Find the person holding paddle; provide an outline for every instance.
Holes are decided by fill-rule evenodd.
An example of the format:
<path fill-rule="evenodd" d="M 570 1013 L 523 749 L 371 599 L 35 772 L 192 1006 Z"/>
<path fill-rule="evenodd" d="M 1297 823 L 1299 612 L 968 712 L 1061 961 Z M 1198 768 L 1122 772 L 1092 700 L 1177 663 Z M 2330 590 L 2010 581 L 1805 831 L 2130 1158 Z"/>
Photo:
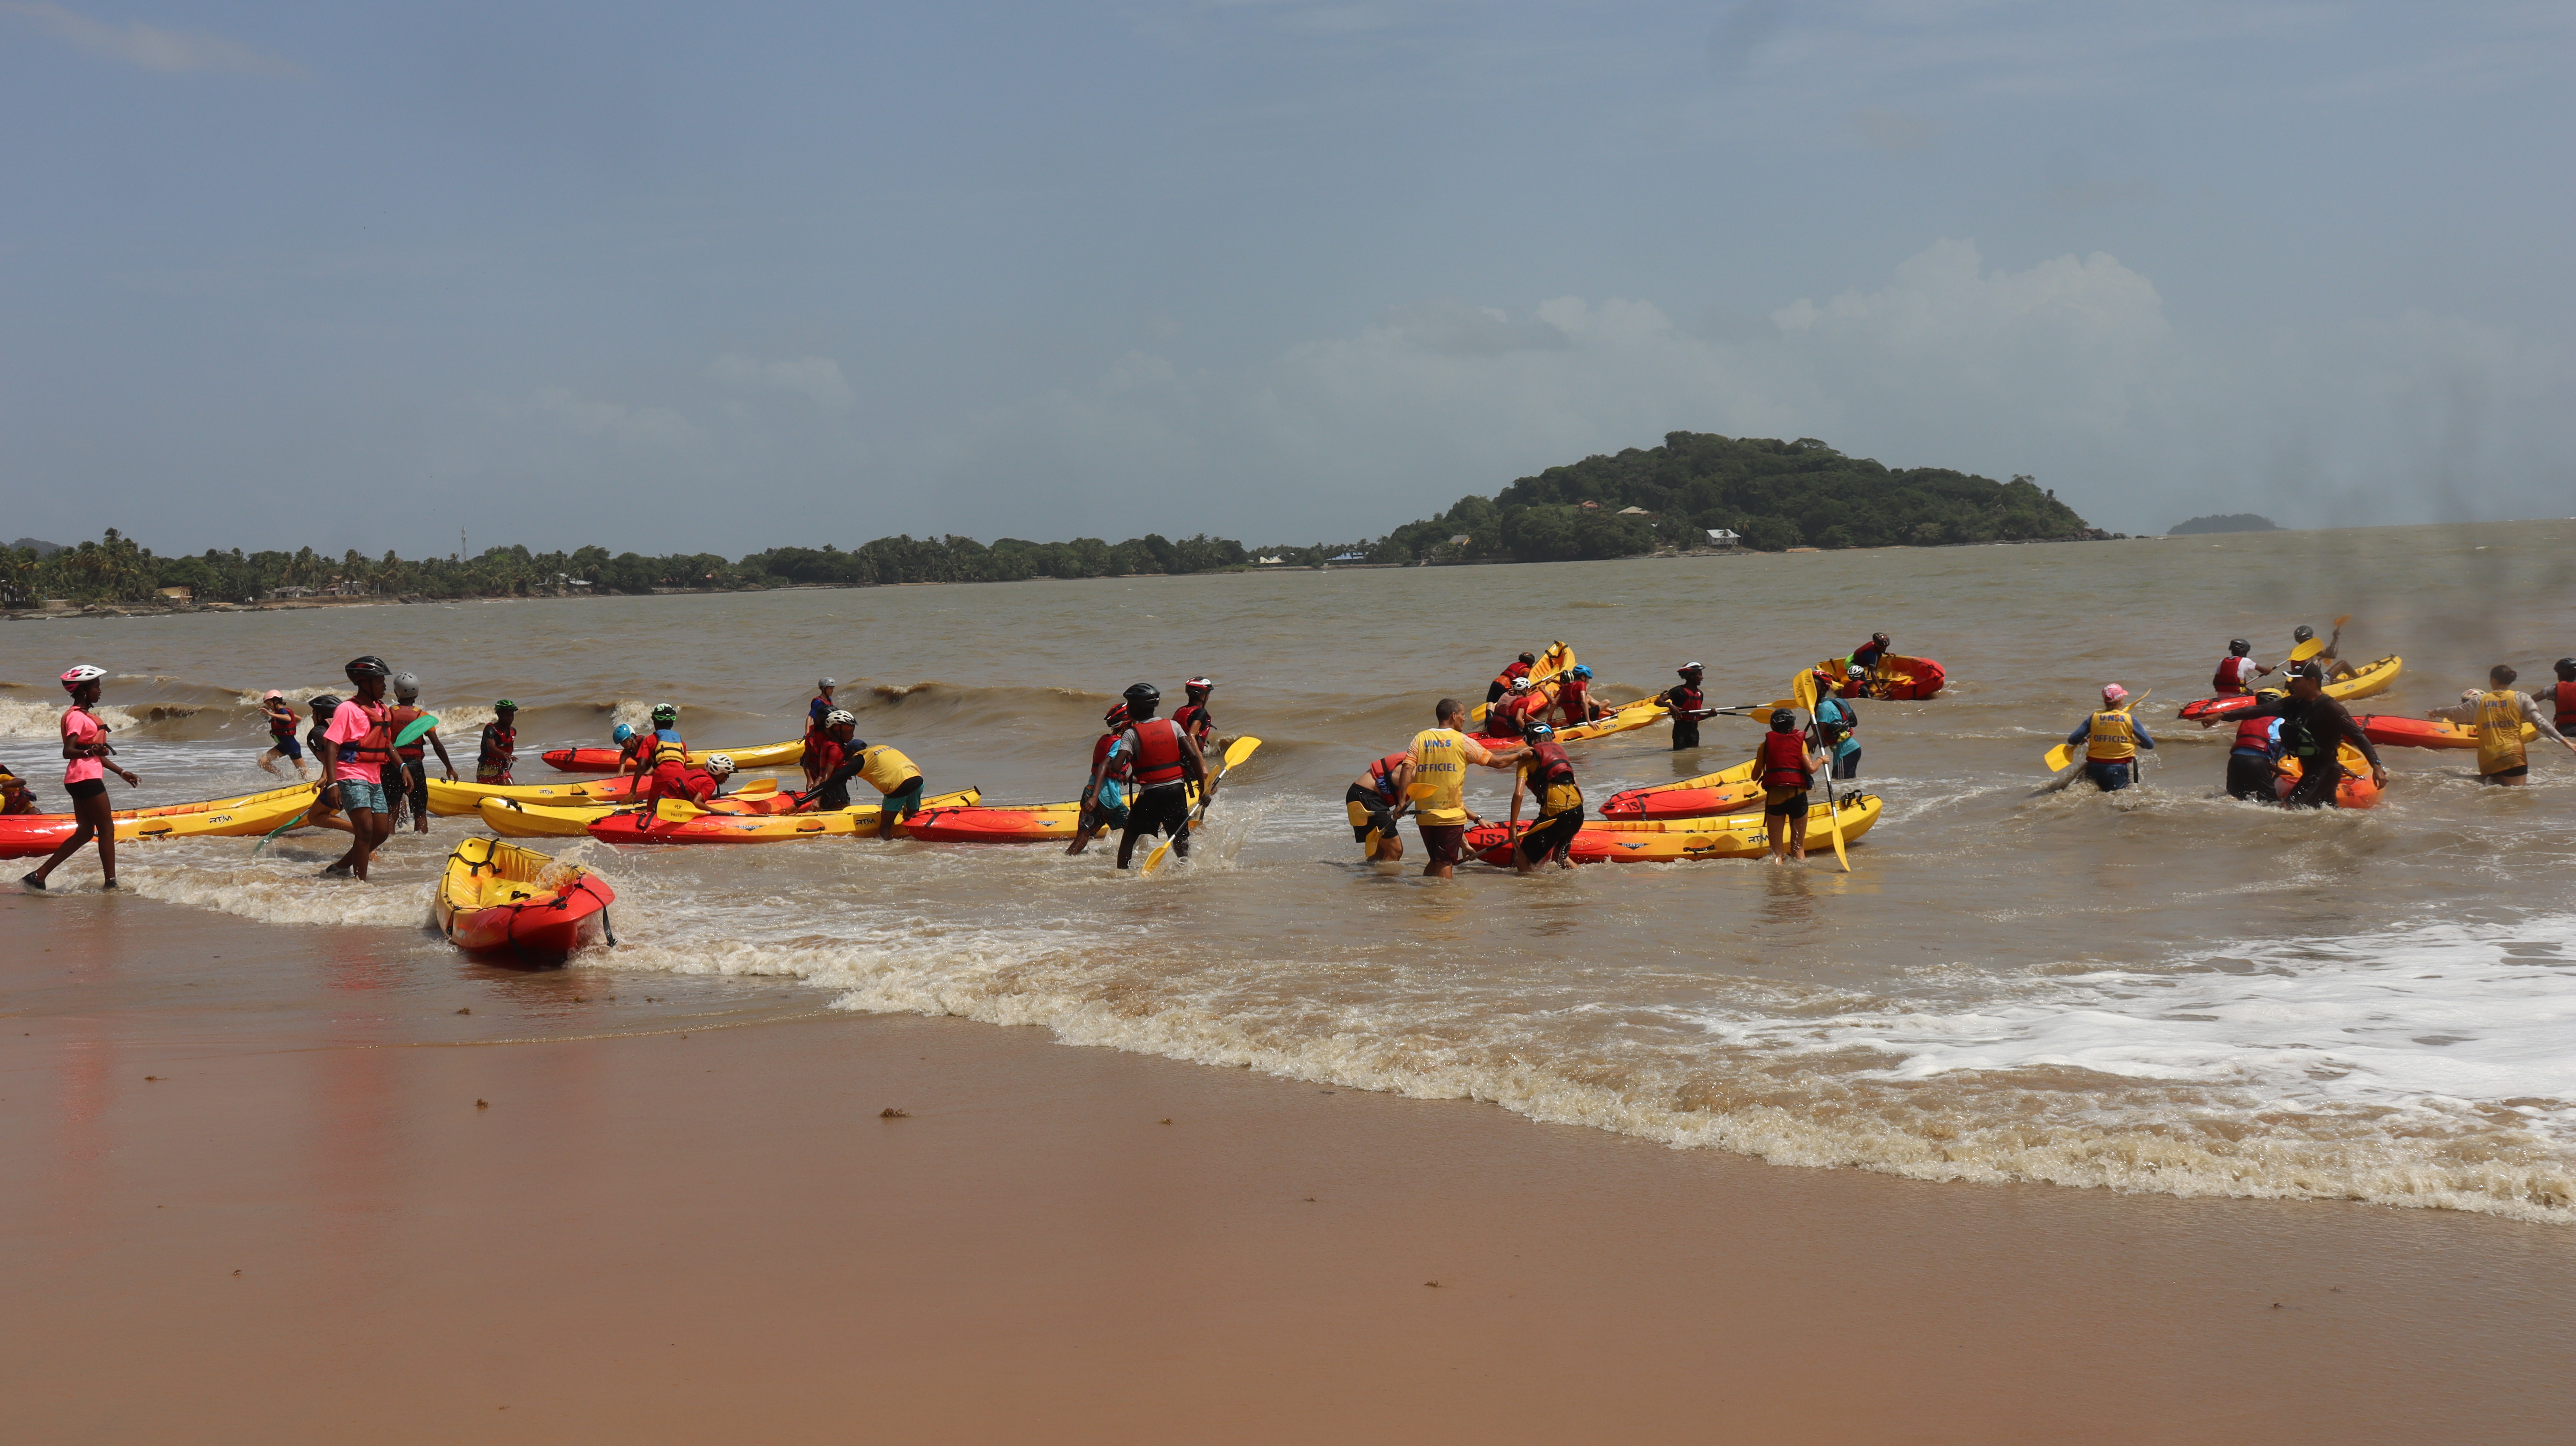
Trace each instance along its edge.
<path fill-rule="evenodd" d="M 1530 758 L 1520 776 L 1538 810 L 1532 824 L 1519 840 L 1513 856 L 1517 873 L 1531 875 L 1543 861 L 1553 857 L 1561 868 L 1572 868 L 1570 848 L 1585 819 L 1584 802 L 1569 758 L 1554 740 L 1554 729 L 1540 721 L 1527 728 Z"/>
<path fill-rule="evenodd" d="M 1705 675 L 1703 665 L 1696 661 L 1687 663 L 1676 671 L 1682 682 L 1657 695 L 1655 701 L 1665 707 L 1673 721 L 1671 750 L 1682 751 L 1700 747 L 1699 722 L 1717 711 L 1706 707 L 1703 687 Z"/>
<path fill-rule="evenodd" d="M 2228 656 L 2219 662 L 2214 672 L 2212 684 L 2215 695 L 2222 697 L 2242 696 L 2255 692 L 2254 680 L 2273 671 L 2271 666 L 2257 663 L 2250 658 L 2251 644 L 2248 639 L 2238 638 L 2230 641 Z"/>
<path fill-rule="evenodd" d="M 1800 729 L 1797 712 L 1781 707 L 1770 714 L 1770 729 L 1756 747 L 1756 780 L 1764 787 L 1765 817 L 1771 861 L 1804 860 L 1807 823 L 1812 806 L 1810 796 L 1817 770 L 1825 764 L 1824 755 L 1812 747 L 1811 735 Z"/>
<path fill-rule="evenodd" d="M 1397 752 L 1378 759 L 1346 789 L 1346 815 L 1354 831 L 1354 840 L 1364 848 L 1364 857 L 1371 862 L 1399 862 L 1403 856 L 1397 821 L 1408 806 L 1407 791 L 1413 778 L 1410 752 Z"/>
<path fill-rule="evenodd" d="M 1161 693 L 1153 684 L 1139 682 L 1123 693 L 1131 721 L 1118 740 L 1133 770 L 1137 787 L 1121 837 L 1116 866 L 1122 871 L 1130 867 L 1138 838 L 1160 832 L 1170 838 L 1172 851 L 1186 859 L 1190 852 L 1190 816 L 1187 783 L 1207 784 L 1208 768 L 1194 738 L 1172 720 L 1157 717 Z M 1097 790 L 1108 762 L 1105 758 L 1095 768 L 1089 787 Z"/>
<path fill-rule="evenodd" d="M 2134 784 L 2140 748 L 2152 751 L 2157 743 L 2131 714 L 2130 694 L 2122 685 L 2114 683 L 2103 686 L 2103 707 L 2093 712 L 2067 736 L 2068 747 L 2085 747 L 2084 776 L 2101 791 L 2120 791 Z"/>
<path fill-rule="evenodd" d="M 2336 618 L 2329 640 L 2321 645 L 2316 643 L 2314 629 L 2304 623 L 2294 628 L 2294 646 L 2287 661 L 2293 663 L 2317 660 L 2325 680 L 2330 681 L 2352 676 L 2356 670 L 2339 658 L 2338 651 L 2341 627 L 2350 615 Z"/>
<path fill-rule="evenodd" d="M 421 681 L 409 671 L 396 674 L 391 682 L 397 699 L 391 714 L 397 744 L 395 763 L 388 766 L 384 780 L 390 802 L 394 803 L 397 821 L 406 802 L 418 834 L 429 833 L 424 745 L 438 752 L 447 782 L 455 782 L 456 770 L 436 729 L 436 719 L 417 706 Z M 426 717 L 431 725 L 416 736 L 411 736 L 413 724 Z"/>

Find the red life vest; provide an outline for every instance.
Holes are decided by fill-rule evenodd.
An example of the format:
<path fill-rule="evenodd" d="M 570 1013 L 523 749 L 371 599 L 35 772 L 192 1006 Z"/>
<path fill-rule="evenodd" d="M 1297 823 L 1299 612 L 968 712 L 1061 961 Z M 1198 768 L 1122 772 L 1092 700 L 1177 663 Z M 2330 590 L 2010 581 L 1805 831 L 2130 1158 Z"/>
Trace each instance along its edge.
<path fill-rule="evenodd" d="M 498 765 L 510 761 L 515 745 L 515 728 L 505 729 L 495 723 L 484 726 L 478 762 L 485 765 Z"/>
<path fill-rule="evenodd" d="M 1704 707 L 1704 696 L 1700 687 L 1683 682 L 1668 690 L 1665 696 L 1672 711 L 1676 714 L 1696 711 Z"/>
<path fill-rule="evenodd" d="M 1386 755 L 1371 765 L 1369 771 L 1373 786 L 1378 794 L 1390 805 L 1397 803 L 1399 799 L 1394 784 L 1396 769 L 1410 761 L 1410 751 Z"/>
<path fill-rule="evenodd" d="M 1093 756 L 1093 769 L 1100 770 L 1103 759 L 1107 759 L 1123 735 L 1123 731 L 1105 733 L 1095 741 Z M 1105 781 L 1128 782 L 1133 778 L 1132 762 L 1125 753 L 1121 753 L 1102 775 Z"/>
<path fill-rule="evenodd" d="M 1790 788 L 1803 790 L 1811 786 L 1812 780 L 1806 757 L 1806 740 L 1801 733 L 1772 731 L 1763 737 L 1759 754 L 1764 786 L 1768 788 Z"/>
<path fill-rule="evenodd" d="M 2565 729 L 2571 721 L 2576 721 L 2576 682 L 2562 681 L 2555 684 L 2552 693 L 2556 715 L 2553 719 L 2553 725 Z"/>
<path fill-rule="evenodd" d="M 2248 675 L 2254 666 L 2249 658 L 2230 655 L 2218 664 L 2213 677 L 2213 691 L 2221 696 L 2239 696 L 2251 691 L 2248 685 Z"/>
<path fill-rule="evenodd" d="M 396 736 L 412 722 L 425 715 L 425 710 L 410 706 L 397 704 L 389 710 L 388 723 Z M 402 746 L 396 749 L 399 756 L 410 762 L 418 762 L 423 758 L 426 747 L 425 741 L 416 740 L 411 744 Z"/>
<path fill-rule="evenodd" d="M 2270 754 L 2275 751 L 2274 730 L 2279 720 L 2269 716 L 2260 716 L 2240 722 L 2231 746 L 2233 750 Z"/>
<path fill-rule="evenodd" d="M 391 745 L 393 733 L 390 725 L 391 709 L 384 704 L 352 699 L 352 703 L 363 711 L 371 721 L 370 730 L 357 741 L 340 745 L 340 760 L 367 767 L 379 768 L 392 761 L 395 755 Z"/>
<path fill-rule="evenodd" d="M 1134 724 L 1131 730 L 1137 739 L 1136 779 L 1144 788 L 1152 788 L 1181 780 L 1185 772 L 1182 736 L 1179 727 L 1169 719 L 1148 718 Z"/>
<path fill-rule="evenodd" d="M 1562 718 L 1569 723 L 1580 723 L 1588 720 L 1588 682 L 1582 679 L 1569 677 L 1561 685 L 1558 698 Z"/>
<path fill-rule="evenodd" d="M 1203 744 L 1212 729 L 1212 717 L 1206 705 L 1193 703 L 1184 705 L 1172 714 L 1171 721 L 1177 726 L 1191 733 L 1195 739 Z"/>
<path fill-rule="evenodd" d="M 1507 690 L 1510 683 L 1517 678 L 1528 676 L 1531 671 L 1531 664 L 1515 661 L 1499 673 L 1493 682 Z"/>
<path fill-rule="evenodd" d="M 1571 782 L 1573 775 L 1570 760 L 1560 745 L 1552 742 L 1533 743 L 1531 750 L 1534 761 L 1530 766 L 1530 779 L 1535 784 Z"/>
<path fill-rule="evenodd" d="M 846 750 L 841 743 L 827 736 L 815 738 L 812 747 L 812 765 L 816 779 L 826 779 L 839 769 L 846 758 Z"/>

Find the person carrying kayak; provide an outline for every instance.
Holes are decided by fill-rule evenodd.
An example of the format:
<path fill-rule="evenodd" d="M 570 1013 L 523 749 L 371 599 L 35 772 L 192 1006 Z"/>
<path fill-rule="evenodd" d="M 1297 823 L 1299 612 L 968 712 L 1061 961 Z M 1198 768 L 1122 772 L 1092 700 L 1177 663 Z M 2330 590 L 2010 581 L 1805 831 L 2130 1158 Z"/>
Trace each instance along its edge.
<path fill-rule="evenodd" d="M 1410 752 L 1398 752 L 1376 759 L 1346 790 L 1346 814 L 1354 832 L 1354 840 L 1368 850 L 1367 857 L 1376 862 L 1399 862 L 1403 855 L 1397 823 L 1410 804 L 1406 794 L 1413 777 Z"/>
<path fill-rule="evenodd" d="M 2340 625 L 2336 625 L 2325 646 L 2313 653 L 2308 660 L 2319 664 L 2320 672 L 2328 682 L 2352 676 L 2356 670 L 2339 658 Z M 2303 623 L 2293 629 L 2294 654 L 2298 646 L 2314 639 L 2314 628 Z"/>
<path fill-rule="evenodd" d="M 2259 715 L 2240 720 L 2230 749 L 2224 786 L 2230 799 L 2277 802 L 2278 794 L 2274 786 L 2279 761 L 2283 755 L 2282 722 L 2277 716 Z"/>
<path fill-rule="evenodd" d="M 66 761 L 64 781 L 78 825 L 38 868 L 21 877 L 24 887 L 43 892 L 52 872 L 95 838 L 103 875 L 102 889 L 116 890 L 115 818 L 104 775 L 112 770 L 131 788 L 139 785 L 139 777 L 111 759 L 114 749 L 106 740 L 108 729 L 95 715 L 106 674 L 101 668 L 83 663 L 62 673 L 60 680 L 70 699 L 60 719 L 61 755 Z"/>
<path fill-rule="evenodd" d="M 1523 652 L 1494 678 L 1489 686 L 1487 702 L 1489 708 L 1503 697 L 1514 680 L 1526 678 L 1535 666 L 1537 659 L 1535 653 Z"/>
<path fill-rule="evenodd" d="M 1484 823 L 1463 802 L 1464 769 L 1471 764 L 1501 769 L 1515 765 L 1529 750 L 1519 743 L 1492 750 L 1464 732 L 1466 705 L 1453 698 L 1442 698 L 1435 707 L 1436 727 L 1417 734 L 1406 749 L 1412 776 L 1407 788 L 1427 857 L 1424 876 L 1451 878 L 1461 855 L 1466 826 Z M 1411 798 L 1416 789 L 1423 790 L 1423 797 Z"/>
<path fill-rule="evenodd" d="M 385 783 L 398 820 L 407 801 L 417 834 L 429 833 L 425 747 L 437 751 L 447 782 L 455 782 L 456 770 L 434 725 L 410 744 L 398 744 L 396 763 L 388 767 Z M 396 739 L 414 722 L 428 714 L 416 705 L 421 687 L 417 676 L 407 671 L 394 676 L 392 683 L 397 702 L 390 713 Z"/>
<path fill-rule="evenodd" d="M 890 838 L 897 824 L 921 812 L 924 787 L 923 772 L 906 755 L 889 745 L 872 745 L 854 736 L 856 717 L 845 710 L 835 710 L 827 716 L 832 767 L 816 789 L 822 808 L 829 809 L 850 808 L 847 783 L 855 775 L 877 790 L 881 796 L 878 838 Z"/>
<path fill-rule="evenodd" d="M 309 776 L 302 749 L 296 737 L 298 715 L 279 690 L 269 689 L 262 696 L 260 710 L 271 737 L 271 744 L 256 761 L 263 771 L 275 774 L 274 760 L 284 758 L 294 762 L 299 780 Z"/>
<path fill-rule="evenodd" d="M 1172 721 L 1190 734 L 1194 743 L 1204 757 L 1214 725 L 1209 700 L 1216 683 L 1210 677 L 1192 677 L 1185 685 L 1186 702 L 1172 714 Z"/>
<path fill-rule="evenodd" d="M 1682 682 L 1656 695 L 1654 701 L 1667 709 L 1673 721 L 1671 748 L 1675 752 L 1700 747 L 1699 722 L 1715 713 L 1705 705 L 1703 664 L 1693 661 L 1676 670 Z"/>
<path fill-rule="evenodd" d="M 2526 723 L 2576 754 L 2576 746 L 2549 719 L 2543 718 L 2535 699 L 2511 689 L 2519 674 L 2512 667 L 2500 664 L 2490 669 L 2490 690 L 2465 692 L 2461 704 L 2429 711 L 2426 717 L 2470 724 L 2476 729 L 2481 783 L 2519 787 L 2527 782 L 2529 767 L 2522 729 Z"/>
<path fill-rule="evenodd" d="M 2129 691 L 2115 683 L 2103 686 L 2101 708 L 2093 712 L 2068 735 L 2067 744 L 2085 746 L 2084 776 L 2101 791 L 2120 791 L 2133 785 L 2140 749 L 2153 750 L 2157 743 L 2129 712 Z"/>
<path fill-rule="evenodd" d="M 1783 708 L 1770 713 L 1770 729 L 1756 746 L 1756 780 L 1764 789 L 1765 823 L 1771 861 L 1805 860 L 1805 841 L 1815 772 L 1824 762 L 1823 755 L 1815 751 L 1794 710 Z"/>
<path fill-rule="evenodd" d="M 2347 773 L 2339 758 L 2340 746 L 2349 743 L 2369 762 L 2374 782 L 2384 788 L 2388 775 L 2374 744 L 2341 702 L 2323 694 L 2324 670 L 2312 660 L 2287 665 L 2287 694 L 2258 702 L 2251 710 L 2233 715 L 2241 721 L 2250 716 L 2280 718 L 2283 763 L 2296 759 L 2301 771 L 2297 782 L 2279 801 L 2286 807 L 2319 808 L 2338 804 L 2337 789 Z"/>
<path fill-rule="evenodd" d="M 1123 829 L 1128 817 L 1127 801 L 1133 790 L 1133 774 L 1123 749 L 1123 735 L 1130 718 L 1125 702 L 1114 703 L 1103 716 L 1103 732 L 1094 742 L 1086 782 L 1079 799 L 1077 836 L 1068 850 L 1069 855 L 1084 853 L 1095 834 L 1108 829 Z"/>
<path fill-rule="evenodd" d="M 2250 658 L 2251 642 L 2238 637 L 2229 641 L 2229 655 L 2219 662 L 2214 672 L 2212 686 L 2215 695 L 2221 697 L 2245 696 L 2254 692 L 2254 679 L 2272 672 L 2272 666 L 2258 664 Z"/>
<path fill-rule="evenodd" d="M 1584 799 L 1576 783 L 1573 766 L 1561 746 L 1554 741 L 1554 730 L 1542 721 L 1528 726 L 1529 760 L 1522 777 L 1537 809 L 1534 821 L 1518 841 L 1513 856 L 1517 873 L 1533 874 L 1541 863 L 1553 857 L 1561 868 L 1571 868 L 1570 848 L 1585 819 Z"/>
<path fill-rule="evenodd" d="M 1159 688 L 1140 681 L 1123 694 L 1131 720 L 1119 737 L 1119 744 L 1130 762 L 1137 790 L 1129 805 L 1117 857 L 1117 869 L 1129 868 L 1138 839 L 1158 832 L 1170 838 L 1173 851 L 1184 859 L 1190 854 L 1190 827 L 1187 785 L 1194 781 L 1206 786 L 1208 769 L 1193 737 L 1173 721 L 1155 716 L 1160 704 Z M 1091 786 L 1096 791 L 1110 762 L 1105 758 L 1094 770 Z"/>
<path fill-rule="evenodd" d="M 808 720 L 799 761 L 809 790 L 817 784 L 821 775 L 819 769 L 818 744 L 823 738 L 827 716 L 838 708 L 833 699 L 838 680 L 825 677 L 817 680 L 817 696 L 809 701 Z"/>
<path fill-rule="evenodd" d="M 1562 724 L 1569 727 L 1589 723 L 1609 716 L 1612 710 L 1590 699 L 1588 691 L 1595 674 L 1589 666 L 1577 664 L 1561 682 L 1556 702 Z"/>
<path fill-rule="evenodd" d="M 517 709 L 515 702 L 504 697 L 494 704 L 495 720 L 481 727 L 475 778 L 478 784 L 507 785 L 511 784 L 515 755 L 515 716 Z"/>
<path fill-rule="evenodd" d="M 1855 704 L 1847 698 L 1819 696 L 1813 714 L 1817 742 L 1831 761 L 1830 777 L 1837 780 L 1856 778 L 1863 749 L 1856 735 L 1860 722 Z"/>
<path fill-rule="evenodd" d="M 382 659 L 369 654 L 350 661 L 343 670 L 356 691 L 356 698 L 336 704 L 318 756 L 338 795 L 338 809 L 347 819 L 353 842 L 343 857 L 321 871 L 323 877 L 352 877 L 367 880 L 370 857 L 392 835 L 393 815 L 384 780 L 396 757 L 391 706 L 383 702 L 390 671 Z"/>

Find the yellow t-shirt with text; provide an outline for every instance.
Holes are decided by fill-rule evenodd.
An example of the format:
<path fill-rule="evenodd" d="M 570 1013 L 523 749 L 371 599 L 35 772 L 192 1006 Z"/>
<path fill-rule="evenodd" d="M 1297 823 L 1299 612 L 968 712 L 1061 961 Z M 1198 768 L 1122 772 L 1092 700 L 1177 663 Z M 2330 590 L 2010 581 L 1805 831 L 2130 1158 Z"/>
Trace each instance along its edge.
<path fill-rule="evenodd" d="M 1429 788 L 1429 793 L 1416 801 L 1414 812 L 1419 823 L 1435 826 L 1467 824 L 1462 795 L 1465 772 L 1470 763 L 1488 763 L 1492 756 L 1472 738 L 1453 729 L 1437 728 L 1417 733 L 1409 748 L 1417 788 Z"/>

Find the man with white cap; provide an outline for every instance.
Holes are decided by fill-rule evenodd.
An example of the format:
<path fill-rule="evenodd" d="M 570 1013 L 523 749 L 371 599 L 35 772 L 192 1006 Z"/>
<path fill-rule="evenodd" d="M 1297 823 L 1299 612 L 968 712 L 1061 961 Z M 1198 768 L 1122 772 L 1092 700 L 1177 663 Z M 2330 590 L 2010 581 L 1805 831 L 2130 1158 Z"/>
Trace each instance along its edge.
<path fill-rule="evenodd" d="M 2085 746 L 2085 777 L 2101 791 L 2119 791 L 2133 784 L 2140 749 L 2153 750 L 2157 743 L 2129 712 L 2129 692 L 2114 682 L 2102 688 L 2102 708 L 2093 712 L 2067 736 L 2069 746 Z"/>

